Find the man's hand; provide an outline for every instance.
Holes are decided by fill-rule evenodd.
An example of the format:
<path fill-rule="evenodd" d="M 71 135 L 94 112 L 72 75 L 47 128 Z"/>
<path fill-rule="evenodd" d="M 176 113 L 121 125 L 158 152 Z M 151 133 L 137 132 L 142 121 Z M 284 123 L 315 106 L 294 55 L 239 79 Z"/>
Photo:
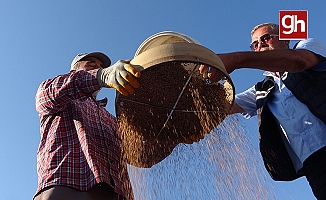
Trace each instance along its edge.
<path fill-rule="evenodd" d="M 200 75 L 201 74 L 202 74 L 204 79 L 206 79 L 206 82 L 210 84 L 211 83 L 216 83 L 218 82 L 226 76 L 224 74 L 213 67 L 210 67 L 205 65 L 201 65 L 199 68 Z"/>
<path fill-rule="evenodd" d="M 101 87 L 105 87 L 114 88 L 123 95 L 126 96 L 130 94 L 134 94 L 135 90 L 136 87 L 137 89 L 140 85 L 139 81 L 136 79 L 140 77 L 140 71 L 142 67 L 138 65 L 134 65 L 130 64 L 130 60 L 119 60 L 113 65 L 107 68 L 101 69 L 99 70 L 97 74 L 97 78 L 98 82 Z"/>

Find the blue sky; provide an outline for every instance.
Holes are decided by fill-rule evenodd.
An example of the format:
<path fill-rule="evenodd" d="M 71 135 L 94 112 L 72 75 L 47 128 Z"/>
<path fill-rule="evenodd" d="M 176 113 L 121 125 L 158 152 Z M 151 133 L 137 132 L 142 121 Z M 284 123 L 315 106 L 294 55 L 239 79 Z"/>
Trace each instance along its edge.
<path fill-rule="evenodd" d="M 326 44 L 325 34 L 326 16 L 324 9 L 326 5 L 325 1 L 318 1 L 311 3 L 302 0 L 292 1 L 278 0 L 265 2 L 259 1 L 196 1 L 192 0 L 184 1 L 174 1 L 170 0 L 162 1 L 130 1 L 126 0 L 116 1 L 88 1 L 84 0 L 76 1 L 59 0 L 55 1 L 25 1 L 12 0 L 1 2 L 0 11 L 0 63 L 1 67 L 0 80 L 0 89 L 2 96 L 0 103 L 2 114 L 0 118 L 0 199 L 11 200 L 31 199 L 35 192 L 37 185 L 36 162 L 36 153 L 39 141 L 39 122 L 38 115 L 35 109 L 35 95 L 38 85 L 45 79 L 68 72 L 71 61 L 77 53 L 96 51 L 101 51 L 109 55 L 113 62 L 122 59 L 131 59 L 140 44 L 149 36 L 160 31 L 170 30 L 183 33 L 197 40 L 203 45 L 217 53 L 249 50 L 250 32 L 253 26 L 267 21 L 278 22 L 278 10 L 308 10 L 309 16 L 309 37 L 317 38 Z M 208 174 L 215 176 L 217 171 L 226 176 L 225 172 L 211 170 L 215 167 L 200 161 L 201 157 L 206 158 L 207 154 L 198 156 L 196 149 L 206 147 L 207 138 L 203 142 L 188 146 L 183 145 L 162 164 L 160 174 L 168 173 L 174 170 L 162 170 L 168 167 L 181 167 L 168 161 L 178 160 L 178 156 L 184 156 L 183 163 L 190 166 L 174 171 L 175 177 L 183 177 L 171 182 L 169 186 L 160 186 L 158 181 L 164 181 L 163 177 L 155 178 L 157 172 L 156 168 L 150 170 L 134 169 L 144 176 L 139 178 L 149 189 L 139 192 L 175 194 L 174 199 L 182 199 L 186 198 L 195 199 L 215 199 L 219 197 L 218 190 L 213 191 L 215 186 L 220 185 L 214 179 L 210 179 Z M 262 180 L 252 184 L 260 183 L 256 188 L 267 188 L 276 199 L 282 199 L 307 200 L 314 199 L 306 180 L 302 178 L 296 181 L 284 183 L 272 182 L 265 171 L 260 170 Z M 241 69 L 231 74 L 237 92 L 241 92 L 262 79 L 262 71 L 258 70 Z M 257 136 L 256 118 L 245 120 L 238 118 L 244 130 L 240 131 L 248 136 L 252 150 L 257 152 L 258 145 Z M 111 89 L 101 90 L 100 96 L 109 98 L 108 110 L 114 114 L 114 105 L 115 91 Z M 225 187 L 230 199 L 241 199 L 236 191 Z M 261 167 L 261 161 L 257 155 L 253 154 L 252 161 Z M 196 174 L 196 176 L 183 176 L 182 171 Z M 191 191 L 198 191 L 186 197 L 182 195 Z M 199 188 L 204 183 L 211 186 Z M 197 163 L 190 159 L 196 157 Z M 195 184 L 188 187 L 189 182 Z M 141 193 L 137 195 L 144 198 Z M 180 184 L 181 178 L 184 184 Z M 160 198 L 164 199 L 164 194 Z"/>

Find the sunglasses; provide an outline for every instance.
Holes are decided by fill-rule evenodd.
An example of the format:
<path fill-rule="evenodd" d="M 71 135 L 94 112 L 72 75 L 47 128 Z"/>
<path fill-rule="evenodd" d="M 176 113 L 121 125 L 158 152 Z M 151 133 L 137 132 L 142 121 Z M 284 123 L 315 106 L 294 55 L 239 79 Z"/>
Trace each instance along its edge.
<path fill-rule="evenodd" d="M 272 39 L 276 37 L 278 37 L 278 35 L 276 34 L 265 34 L 261 36 L 260 35 L 259 40 L 253 41 L 250 45 L 250 49 L 253 51 L 255 51 L 258 47 L 259 42 L 264 42 L 264 43 L 268 42 Z"/>

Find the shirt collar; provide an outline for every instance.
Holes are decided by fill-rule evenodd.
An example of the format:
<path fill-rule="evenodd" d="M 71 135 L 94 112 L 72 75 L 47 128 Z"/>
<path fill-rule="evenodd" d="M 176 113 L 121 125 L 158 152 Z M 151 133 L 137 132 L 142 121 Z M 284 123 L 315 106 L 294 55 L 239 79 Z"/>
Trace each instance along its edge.
<path fill-rule="evenodd" d="M 274 72 L 268 71 L 264 71 L 263 75 L 266 76 L 271 76 L 276 77 L 276 74 Z"/>

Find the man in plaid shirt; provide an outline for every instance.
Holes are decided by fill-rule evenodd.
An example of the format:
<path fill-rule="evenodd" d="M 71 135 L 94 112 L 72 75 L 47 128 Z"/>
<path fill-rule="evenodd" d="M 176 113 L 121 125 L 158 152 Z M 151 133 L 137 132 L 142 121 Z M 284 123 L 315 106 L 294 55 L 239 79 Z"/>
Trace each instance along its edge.
<path fill-rule="evenodd" d="M 123 150 L 121 144 L 122 137 L 118 131 L 116 118 L 109 113 L 104 107 L 108 99 L 96 100 L 97 94 L 102 87 L 114 88 L 124 95 L 133 94 L 140 85 L 137 79 L 140 75 L 140 66 L 131 65 L 128 61 L 121 60 L 110 66 L 111 62 L 108 56 L 98 52 L 83 54 L 78 54 L 72 62 L 70 73 L 56 76 L 55 78 L 46 80 L 39 86 L 36 96 L 36 108 L 39 113 L 41 138 L 37 155 L 38 186 L 34 200 L 41 200 L 50 199 L 71 200 L 76 199 L 80 200 L 107 199 L 133 199 L 133 194 L 127 171 L 127 163 L 122 158 Z M 163 159 L 174 149 L 174 144 L 166 155 L 160 155 L 159 160 Z"/>

